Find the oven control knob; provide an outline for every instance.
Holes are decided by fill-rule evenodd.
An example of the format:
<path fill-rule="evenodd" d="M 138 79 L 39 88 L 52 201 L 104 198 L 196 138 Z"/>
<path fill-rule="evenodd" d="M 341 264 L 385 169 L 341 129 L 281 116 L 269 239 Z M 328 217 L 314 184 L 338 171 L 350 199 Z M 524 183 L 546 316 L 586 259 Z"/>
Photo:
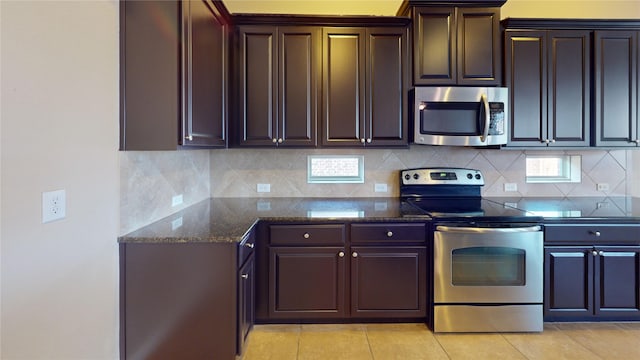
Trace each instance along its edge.
<path fill-rule="evenodd" d="M 468 179 L 472 179 L 473 177 L 474 176 L 470 173 L 468 173 L 467 176 Z"/>
<path fill-rule="evenodd" d="M 478 181 L 479 180 L 481 179 L 481 175 L 480 174 L 476 174 L 475 177 Z"/>
<path fill-rule="evenodd" d="M 420 176 L 419 177 L 419 173 L 418 175 L 417 173 L 413 175 L 413 178 L 416 180 L 418 180 Z"/>
<path fill-rule="evenodd" d="M 408 174 L 407 174 L 404 176 L 405 180 L 410 180 L 411 176 Z"/>

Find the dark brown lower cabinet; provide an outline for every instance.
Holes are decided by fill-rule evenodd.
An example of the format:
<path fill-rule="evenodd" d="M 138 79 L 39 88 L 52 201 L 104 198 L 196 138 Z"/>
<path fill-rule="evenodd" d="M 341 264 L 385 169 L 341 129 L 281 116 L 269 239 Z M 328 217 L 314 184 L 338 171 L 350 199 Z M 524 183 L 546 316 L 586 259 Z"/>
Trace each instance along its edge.
<path fill-rule="evenodd" d="M 640 320 L 640 246 L 545 246 L 545 292 L 544 311 L 545 321 L 608 320 Z"/>
<path fill-rule="evenodd" d="M 364 318 L 411 318 L 426 317 L 426 247 L 351 247 L 351 317 Z"/>
<path fill-rule="evenodd" d="M 247 337 L 255 321 L 255 290 L 255 259 L 252 254 L 241 267 L 238 272 L 238 323 L 237 346 L 237 353 L 242 354 Z"/>
<path fill-rule="evenodd" d="M 345 260 L 345 249 L 341 247 L 272 247 L 270 251 L 269 288 L 269 319 L 313 319 L 344 318 L 346 313 L 345 298 L 346 281 Z"/>
<path fill-rule="evenodd" d="M 120 359 L 214 359 L 228 360 L 235 359 L 236 352 L 237 316 L 236 281 L 237 267 L 237 248 L 236 244 L 190 243 L 184 244 L 166 243 L 143 244 L 127 243 L 120 245 L 121 350 Z"/>

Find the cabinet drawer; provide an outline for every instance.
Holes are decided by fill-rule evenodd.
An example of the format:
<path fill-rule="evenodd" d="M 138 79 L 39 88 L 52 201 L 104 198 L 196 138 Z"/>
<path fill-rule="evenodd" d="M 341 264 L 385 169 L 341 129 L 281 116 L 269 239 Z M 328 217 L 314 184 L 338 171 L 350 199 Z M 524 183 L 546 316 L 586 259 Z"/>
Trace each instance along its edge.
<path fill-rule="evenodd" d="M 359 223 L 351 225 L 351 242 L 355 244 L 372 243 L 376 244 L 385 242 L 390 243 L 424 243 L 426 239 L 426 223 Z"/>
<path fill-rule="evenodd" d="M 554 225 L 545 225 L 545 242 L 550 243 L 587 243 L 591 244 L 606 243 L 640 244 L 640 224 L 566 224 Z"/>
<path fill-rule="evenodd" d="M 289 246 L 334 245 L 342 246 L 345 242 L 345 225 L 341 224 L 325 224 L 317 225 L 302 224 L 298 225 L 271 225 L 269 229 L 270 233 L 270 244 L 278 246 Z"/>
<path fill-rule="evenodd" d="M 254 251 L 256 239 L 255 233 L 252 230 L 241 242 L 238 246 L 238 266 L 242 266 L 249 257 Z"/>

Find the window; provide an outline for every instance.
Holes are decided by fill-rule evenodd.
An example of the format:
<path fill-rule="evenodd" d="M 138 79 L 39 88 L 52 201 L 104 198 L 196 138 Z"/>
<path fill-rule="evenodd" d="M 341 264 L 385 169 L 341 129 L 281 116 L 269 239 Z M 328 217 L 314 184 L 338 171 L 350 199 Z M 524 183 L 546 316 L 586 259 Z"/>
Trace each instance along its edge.
<path fill-rule="evenodd" d="M 577 183 L 581 182 L 581 157 L 578 155 L 526 155 L 526 183 Z"/>
<path fill-rule="evenodd" d="M 308 158 L 308 183 L 364 183 L 364 160 L 363 156 L 351 155 L 310 155 Z"/>

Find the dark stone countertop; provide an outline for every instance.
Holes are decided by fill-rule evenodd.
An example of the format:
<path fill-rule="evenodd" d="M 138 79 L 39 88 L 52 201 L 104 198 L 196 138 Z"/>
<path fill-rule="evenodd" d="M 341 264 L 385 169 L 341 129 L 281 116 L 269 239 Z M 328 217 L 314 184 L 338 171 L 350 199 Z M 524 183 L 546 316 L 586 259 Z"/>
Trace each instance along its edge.
<path fill-rule="evenodd" d="M 271 220 L 297 222 L 330 221 L 425 221 L 420 218 L 403 219 L 400 212 L 400 200 L 396 198 L 331 198 L 212 198 L 195 204 L 165 218 L 118 238 L 119 243 L 153 243 L 240 242 L 258 220 Z"/>
<path fill-rule="evenodd" d="M 214 198 L 200 202 L 140 229 L 119 237 L 118 242 L 123 243 L 239 243 L 259 220 L 299 222 L 358 221 L 426 221 L 419 217 L 403 217 L 400 208 L 400 199 L 394 198 Z M 633 223 L 640 223 L 640 198 L 623 197 L 525 198 L 500 197 L 487 199 L 526 211 L 533 215 L 542 216 L 547 223 L 562 222 L 597 221 Z"/>

